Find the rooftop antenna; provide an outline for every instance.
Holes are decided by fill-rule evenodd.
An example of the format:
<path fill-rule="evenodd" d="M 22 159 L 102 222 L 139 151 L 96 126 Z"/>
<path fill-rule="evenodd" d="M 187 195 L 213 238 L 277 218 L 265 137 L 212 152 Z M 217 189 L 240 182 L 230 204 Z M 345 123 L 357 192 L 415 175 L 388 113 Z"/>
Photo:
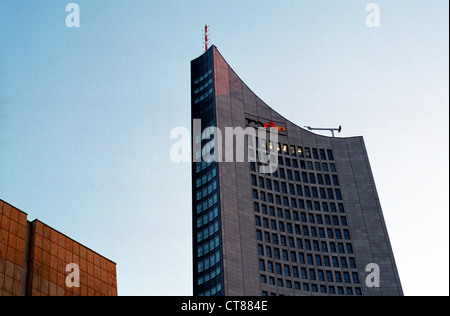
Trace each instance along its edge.
<path fill-rule="evenodd" d="M 209 38 L 208 27 L 209 26 L 205 25 L 205 51 L 207 51 L 209 47 L 208 48 L 209 44 Z"/>
<path fill-rule="evenodd" d="M 342 129 L 342 126 L 339 126 L 339 128 L 313 128 L 309 126 L 306 126 L 304 127 L 311 131 L 331 131 L 332 135 L 332 137 L 335 137 L 335 131 L 338 131 L 336 132 L 341 133 Z"/>

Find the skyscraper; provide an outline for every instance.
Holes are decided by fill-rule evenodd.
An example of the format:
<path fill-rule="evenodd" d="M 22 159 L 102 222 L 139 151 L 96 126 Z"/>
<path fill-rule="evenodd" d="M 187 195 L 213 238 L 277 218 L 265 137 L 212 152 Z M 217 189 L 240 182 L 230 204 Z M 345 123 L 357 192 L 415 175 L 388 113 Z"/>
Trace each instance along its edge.
<path fill-rule="evenodd" d="M 191 62 L 192 120 L 201 121 L 201 130 L 193 124 L 192 144 L 193 148 L 192 178 L 193 220 L 193 271 L 195 296 L 328 295 L 403 295 L 402 289 L 367 154 L 363 137 L 342 138 L 321 136 L 299 127 L 276 112 L 253 93 L 229 66 L 214 45 L 201 56 Z M 227 141 L 220 141 L 218 134 L 204 133 L 210 127 L 215 127 L 224 134 L 225 129 L 255 127 L 277 130 L 279 139 L 274 143 L 267 139 L 245 140 L 245 152 L 251 152 L 255 142 L 264 148 L 276 148 L 278 169 L 270 173 L 261 171 L 266 164 L 255 158 L 240 162 L 220 162 L 226 150 Z M 215 161 L 203 160 L 204 153 L 220 152 Z"/>

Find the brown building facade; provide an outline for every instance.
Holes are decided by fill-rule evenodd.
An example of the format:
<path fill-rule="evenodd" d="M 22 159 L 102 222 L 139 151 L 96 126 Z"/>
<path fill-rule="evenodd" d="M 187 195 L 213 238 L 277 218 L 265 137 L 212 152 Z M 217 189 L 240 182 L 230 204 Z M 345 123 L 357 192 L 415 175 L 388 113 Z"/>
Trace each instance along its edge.
<path fill-rule="evenodd" d="M 27 221 L 27 214 L 0 199 L 0 296 L 117 296 L 116 264 L 38 220 L 31 222 Z"/>

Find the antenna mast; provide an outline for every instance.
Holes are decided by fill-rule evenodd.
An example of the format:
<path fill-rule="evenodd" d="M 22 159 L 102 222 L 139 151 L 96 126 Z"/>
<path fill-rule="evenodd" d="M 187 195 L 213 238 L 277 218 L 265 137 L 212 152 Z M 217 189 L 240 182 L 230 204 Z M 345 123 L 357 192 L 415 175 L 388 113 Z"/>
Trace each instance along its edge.
<path fill-rule="evenodd" d="M 209 34 L 208 31 L 208 27 L 209 26 L 205 25 L 205 51 L 207 51 L 209 47 L 208 48 L 209 44 L 209 40 L 208 38 Z"/>

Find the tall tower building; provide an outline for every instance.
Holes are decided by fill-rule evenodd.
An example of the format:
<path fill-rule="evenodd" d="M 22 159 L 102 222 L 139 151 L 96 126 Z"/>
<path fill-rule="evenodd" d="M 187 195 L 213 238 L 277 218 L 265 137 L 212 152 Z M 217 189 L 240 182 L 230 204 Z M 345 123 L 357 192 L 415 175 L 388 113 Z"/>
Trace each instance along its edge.
<path fill-rule="evenodd" d="M 278 169 L 270 173 L 262 172 L 263 163 L 256 159 L 236 162 L 205 161 L 202 157 L 205 153 L 222 151 L 221 158 L 226 154 L 227 140 L 219 142 L 218 134 L 201 136 L 194 122 L 192 139 L 193 153 L 192 173 L 193 225 L 193 271 L 195 296 L 253 296 L 276 295 L 302 296 L 315 295 L 403 295 L 400 281 L 363 139 L 359 137 L 340 138 L 321 136 L 301 128 L 274 111 L 252 92 L 230 67 L 216 48 L 212 46 L 201 56 L 191 62 L 192 100 L 192 120 L 201 121 L 201 132 L 215 126 L 224 136 L 226 128 L 258 127 L 278 130 L 278 139 L 275 143 L 262 139 L 256 139 L 263 147 L 276 149 Z M 244 145 L 246 152 L 253 146 L 253 140 L 247 140 Z"/>

